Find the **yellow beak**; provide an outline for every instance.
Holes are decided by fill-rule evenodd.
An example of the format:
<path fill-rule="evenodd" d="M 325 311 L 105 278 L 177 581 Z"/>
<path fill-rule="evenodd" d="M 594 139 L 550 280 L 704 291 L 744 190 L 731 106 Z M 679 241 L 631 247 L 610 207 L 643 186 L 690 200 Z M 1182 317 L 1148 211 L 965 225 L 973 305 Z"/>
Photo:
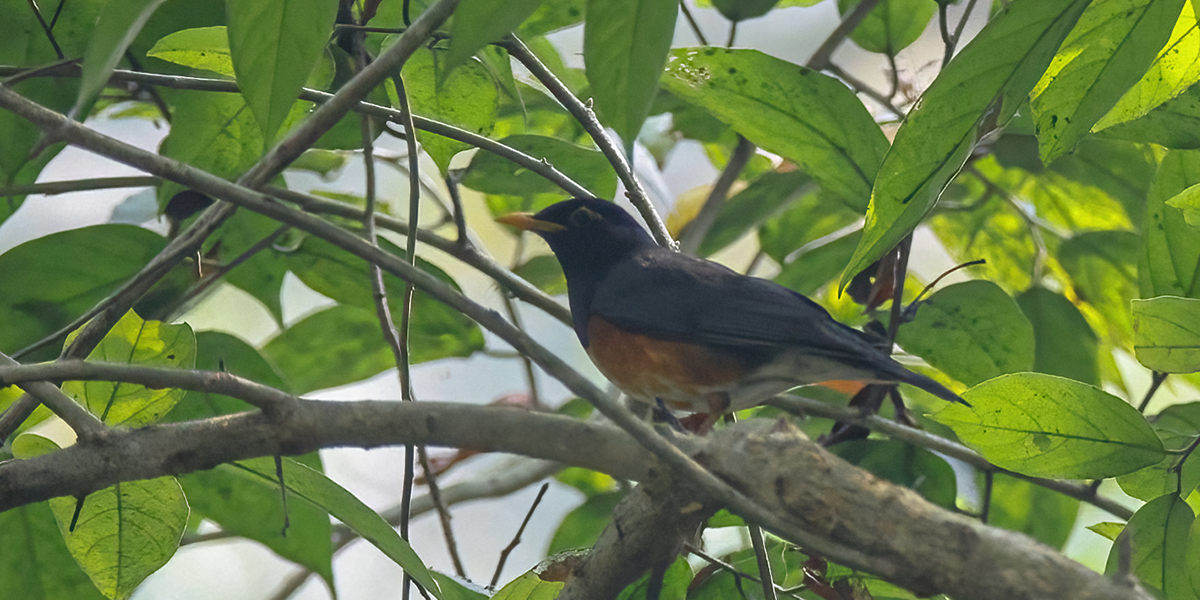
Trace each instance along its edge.
<path fill-rule="evenodd" d="M 551 222 L 534 219 L 532 213 L 524 212 L 517 212 L 502 216 L 496 219 L 497 222 L 515 227 L 522 230 L 537 232 L 560 232 L 565 230 L 566 226 Z"/>

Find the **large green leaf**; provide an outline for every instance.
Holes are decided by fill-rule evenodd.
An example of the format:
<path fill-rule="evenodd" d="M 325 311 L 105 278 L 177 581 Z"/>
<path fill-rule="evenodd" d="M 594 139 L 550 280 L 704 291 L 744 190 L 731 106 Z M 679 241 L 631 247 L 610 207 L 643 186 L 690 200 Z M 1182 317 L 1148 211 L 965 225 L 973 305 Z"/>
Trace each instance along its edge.
<path fill-rule="evenodd" d="M 1002 376 L 977 385 L 962 395 L 973 407 L 954 404 L 945 406 L 933 416 L 939 422 L 951 427 L 961 440 L 998 466 L 1030 476 L 1072 479 L 1097 479 L 1121 475 L 1159 462 L 1165 456 L 1162 443 L 1141 414 L 1126 402 L 1095 387 L 1067 379 L 1036 373 L 1022 373 Z"/>
<path fill-rule="evenodd" d="M 616 174 L 611 165 L 599 151 L 586 148 L 558 139 L 539 135 L 512 135 L 499 140 L 504 144 L 547 162 L 600 198 L 614 198 L 617 188 Z M 540 194 L 555 194 L 564 199 L 567 194 L 555 184 L 539 175 L 495 154 L 480 151 L 473 158 L 462 181 L 463 185 L 487 194 L 499 194 L 525 197 Z"/>
<path fill-rule="evenodd" d="M 1157 464 L 1117 478 L 1122 490 L 1131 496 L 1148 502 L 1160 496 L 1174 493 L 1186 499 L 1200 483 L 1200 454 L 1193 452 L 1180 466 L 1178 454 L 1170 454 Z M 1168 450 L 1179 452 L 1186 449 L 1200 433 L 1200 401 L 1172 405 L 1150 418 L 1150 422 Z"/>
<path fill-rule="evenodd" d="M 901 50 L 912 44 L 926 29 L 932 16 L 937 13 L 938 5 L 934 0 L 883 0 L 864 17 L 862 21 L 851 33 L 850 38 L 862 48 L 871 52 L 883 53 L 894 56 Z M 859 4 L 860 0 L 838 0 L 838 10 L 844 16 Z"/>
<path fill-rule="evenodd" d="M 1139 118 L 1158 106 L 1182 93 L 1200 79 L 1200 32 L 1197 22 L 1194 6 L 1189 3 L 1184 5 L 1167 42 L 1161 49 L 1155 59 L 1142 77 L 1093 128 L 1098 131 Z"/>
<path fill-rule="evenodd" d="M 1068 539 L 1079 511 L 1080 501 L 1027 481 L 996 473 L 994 475 L 988 524 L 1024 533 L 1056 549 L 1061 549 Z"/>
<path fill-rule="evenodd" d="M 989 193 L 984 185 L 970 177 L 960 177 L 958 181 L 948 189 L 947 194 L 961 193 L 971 198 L 971 210 L 937 212 L 929 219 L 934 233 L 956 261 L 963 262 L 981 259 L 986 260 L 986 264 L 971 270 L 1013 293 L 1028 288 L 1032 283 L 1032 274 L 1037 258 L 1037 249 L 1029 235 L 1027 222 L 1005 199 Z"/>
<path fill-rule="evenodd" d="M 281 390 L 290 391 L 290 387 L 283 379 L 277 368 L 272 364 L 257 350 L 245 342 L 227 333 L 212 331 L 196 332 L 196 368 L 201 370 L 226 372 Z M 244 401 L 213 393 L 196 391 L 188 391 L 182 400 L 178 402 L 165 420 L 178 422 L 220 416 L 255 409 Z"/>
<path fill-rule="evenodd" d="M 446 75 L 445 51 L 422 49 L 415 52 L 405 64 L 402 73 L 409 103 L 413 113 L 462 128 L 480 135 L 488 135 L 495 125 L 499 105 L 500 95 L 497 83 L 487 68 L 479 61 L 469 60 Z M 468 144 L 428 133 L 422 133 L 419 138 L 422 146 L 443 172 L 447 169 L 451 158 L 457 153 L 470 147 Z M 387 85 L 389 98 L 396 107 L 399 103 L 393 84 L 390 81 Z M 400 37 L 391 35 L 383 47 L 388 48 Z"/>
<path fill-rule="evenodd" d="M 172 476 L 155 479 L 125 482 L 87 496 L 73 531 L 68 531 L 76 508 L 75 498 L 66 497 L 51 499 L 50 504 L 68 548 L 80 566 L 102 593 L 112 599 L 128 598 L 142 581 L 165 564 L 175 554 L 187 522 L 189 509 L 181 487 Z"/>
<path fill-rule="evenodd" d="M 589 548 L 596 542 L 604 528 L 612 521 L 612 513 L 615 506 L 625 495 L 624 490 L 591 495 L 585 502 L 568 513 L 556 529 L 549 546 L 548 553 L 552 554 L 566 550 Z"/>
<path fill-rule="evenodd" d="M 47 501 L 0 512 L 0 530 L 5 532 L 0 538 L 0 597 L 30 600 L 96 600 L 104 597 L 79 567 L 66 548 Z"/>
<path fill-rule="evenodd" d="M 543 0 L 463 0 L 455 10 L 454 18 L 450 25 L 450 47 L 445 66 L 449 70 L 463 63 L 469 57 L 488 44 L 499 40 L 515 29 L 543 4 Z"/>
<path fill-rule="evenodd" d="M 303 394 L 314 390 L 334 387 L 362 380 L 396 366 L 394 357 L 385 343 L 378 319 L 374 311 L 352 306 L 335 306 L 312 314 L 292 325 L 261 349 L 271 361 L 276 364 L 292 384 L 296 393 Z M 420 347 L 414 343 L 414 350 Z"/>
<path fill-rule="evenodd" d="M 1176 494 L 1169 494 L 1153 500 L 1141 507 L 1128 522 L 1123 535 L 1128 536 L 1132 550 L 1131 564 L 1133 572 L 1144 584 L 1165 594 L 1165 598 L 1173 600 L 1194 600 L 1197 596 L 1192 584 L 1187 563 L 1189 539 L 1195 516 L 1188 504 Z M 1110 575 L 1117 573 L 1122 545 L 1118 543 L 1110 550 L 1105 572 Z"/>
<path fill-rule="evenodd" d="M 1057 160 L 1050 165 L 1050 170 L 1086 186 L 1098 188 L 1119 201 L 1124 208 L 1128 220 L 1137 228 L 1141 227 L 1145 214 L 1146 197 L 1158 167 L 1158 162 L 1154 152 L 1148 146 L 1112 140 L 1085 138 L 1076 148 L 1074 152 Z"/>
<path fill-rule="evenodd" d="M 99 225 L 52 234 L 26 242 L 0 255 L 0 281 L 4 282 L 4 293 L 0 295 L 0 352 L 14 352 L 67 324 L 113 291 L 160 252 L 166 243 L 159 234 L 130 225 Z"/>
<path fill-rule="evenodd" d="M 109 0 L 100 15 L 83 58 L 81 84 L 73 111 L 77 113 L 92 102 L 101 89 L 105 86 L 112 72 L 120 61 L 126 50 L 152 15 L 166 0 Z"/>
<path fill-rule="evenodd" d="M 1195 299 L 1163 296 L 1144 300 L 1133 299 L 1132 310 L 1135 336 L 1134 349 L 1138 361 L 1152 370 L 1165 373 L 1191 373 L 1200 371 L 1200 300 Z"/>
<path fill-rule="evenodd" d="M 321 473 L 301 463 L 285 458 L 283 462 L 283 477 L 290 498 L 301 499 L 325 511 L 383 552 L 428 592 L 439 599 L 443 598 L 442 592 L 420 558 L 390 524 L 348 491 Z M 278 485 L 274 460 L 270 458 L 261 458 L 235 463 L 232 467 L 241 470 L 246 478 L 263 480 L 265 485 Z"/>
<path fill-rule="evenodd" d="M 241 96 L 232 94 L 186 91 L 165 94 L 172 108 L 173 119 L 170 131 L 160 147 L 160 154 L 180 161 L 222 177 L 234 179 L 255 162 L 264 150 L 263 137 L 254 117 Z M 165 206 L 167 201 L 184 188 L 180 184 L 169 182 L 159 187 L 159 206 Z"/>
<path fill-rule="evenodd" d="M 1082 314 L 1065 296 L 1042 287 L 1033 287 L 1019 295 L 1015 300 L 1032 325 L 1035 338 L 1035 354 L 1033 369 L 1038 372 L 1065 377 L 1093 385 L 1100 385 L 1098 361 L 1098 339 Z"/>
<path fill-rule="evenodd" d="M 190 326 L 185 323 L 174 325 L 156 321 L 144 321 L 131 309 L 110 330 L 88 356 L 88 359 L 112 363 L 190 369 L 195 367 L 196 349 L 195 338 Z M 157 389 L 135 384 L 105 381 L 68 381 L 62 385 L 63 391 L 77 400 L 107 424 L 137 426 L 156 422 L 173 408 L 186 392 L 180 389 L 164 388 Z M 68 345 L 77 332 L 66 339 Z"/>
<path fill-rule="evenodd" d="M 1174 149 L 1200 149 L 1200 85 L 1193 84 L 1184 93 L 1158 106 L 1140 118 L 1105 129 L 1100 135 L 1104 137 L 1142 143 L 1151 143 Z"/>
<path fill-rule="evenodd" d="M 1031 95 L 1031 104 L 1036 120 L 1041 159 L 1047 164 L 1072 149 L 1142 75 L 1166 42 L 1185 0 L 1120 0 L 1105 2 L 1093 2 L 1082 15 Z"/>
<path fill-rule="evenodd" d="M 1143 238 L 1143 254 L 1140 260 L 1138 271 L 1141 297 L 1149 297 L 1166 295 L 1188 297 L 1200 296 L 1200 284 L 1196 267 L 1200 258 L 1200 232 L 1188 225 L 1182 211 L 1166 204 L 1167 200 L 1200 182 L 1200 151 L 1170 151 L 1161 161 L 1156 180 L 1150 191 L 1147 203 L 1147 214 Z"/>
<path fill-rule="evenodd" d="M 151 57 L 196 69 L 204 70 L 228 77 L 234 77 L 233 64 L 228 44 L 228 34 L 224 25 L 181 30 L 170 34 L 157 41 L 147 54 Z"/>
<path fill-rule="evenodd" d="M 602 123 L 615 130 L 625 144 L 627 155 L 632 156 L 633 145 L 653 101 L 672 40 L 679 8 L 676 0 L 588 0 L 584 28 L 584 57 L 587 79 L 590 83 L 597 113 Z"/>
<path fill-rule="evenodd" d="M 806 189 L 803 195 L 782 212 L 769 218 L 759 227 L 758 238 L 761 250 L 777 262 L 787 263 L 795 251 L 827 235 L 833 234 L 855 222 L 859 217 L 859 213 L 849 207 L 835 194 L 822 190 Z M 844 261 L 838 268 L 844 267 Z"/>
<path fill-rule="evenodd" d="M 795 161 L 826 189 L 840 196 L 853 206 L 865 206 L 875 174 L 888 147 L 886 137 L 854 93 L 836 79 L 753 50 L 732 50 L 707 47 L 672 50 L 663 85 L 674 94 L 704 108 L 760 147 Z"/>
<path fill-rule="evenodd" d="M 977 280 L 947 286 L 921 303 L 914 319 L 900 327 L 897 342 L 907 351 L 921 357 L 933 366 L 960 381 L 972 385 L 1003 374 L 1029 370 L 1034 366 L 1035 345 L 1033 328 L 1011 297 L 995 284 L 987 281 Z"/>
<path fill-rule="evenodd" d="M 260 127 L 263 140 L 271 140 L 287 116 L 305 81 L 317 63 L 332 31 L 339 0 L 226 0 L 230 54 L 239 86 Z"/>
<path fill-rule="evenodd" d="M 1006 123 L 1015 113 L 1090 0 L 1045 0 L 1010 3 L 948 64 L 903 122 L 874 182 L 863 238 L 849 266 L 843 271 L 840 286 L 843 290 L 855 275 L 883 255 L 914 230 L 964 164 L 979 137 L 997 125 Z"/>
<path fill-rule="evenodd" d="M 775 282 L 806 295 L 811 295 L 837 277 L 857 247 L 862 231 L 856 231 L 837 239 L 798 254 L 789 262 L 784 263 L 779 274 L 774 278 Z"/>

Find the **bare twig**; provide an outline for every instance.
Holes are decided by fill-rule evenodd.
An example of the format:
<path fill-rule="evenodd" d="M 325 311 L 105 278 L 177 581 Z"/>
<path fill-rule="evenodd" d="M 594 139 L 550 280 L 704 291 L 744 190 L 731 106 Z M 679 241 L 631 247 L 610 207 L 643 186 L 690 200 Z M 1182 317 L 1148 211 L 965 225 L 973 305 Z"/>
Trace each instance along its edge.
<path fill-rule="evenodd" d="M 696 254 L 717 218 L 728 197 L 729 191 L 748 162 L 754 155 L 756 146 L 744 137 L 738 134 L 738 141 L 727 163 L 718 178 L 700 211 L 694 219 L 690 221 L 680 236 L 680 252 L 691 255 Z"/>
<path fill-rule="evenodd" d="M 1138 407 L 1139 412 L 1144 412 L 1155 394 L 1167 377 L 1169 373 L 1155 371 L 1152 374 L 1151 384 Z"/>
<path fill-rule="evenodd" d="M 526 514 L 514 537 L 506 547 L 501 551 L 496 569 L 488 587 L 494 588 L 498 582 L 504 566 L 509 556 L 521 541 L 521 537 L 533 514 L 540 503 L 549 487 L 549 483 L 545 483 L 541 487 L 535 499 Z"/>
<path fill-rule="evenodd" d="M 0 197 L 36 194 L 53 195 L 73 192 L 120 188 L 151 187 L 161 184 L 162 180 L 156 177 L 140 176 L 128 176 L 126 177 L 110 177 L 23 184 L 18 184 L 0 188 Z"/>
<path fill-rule="evenodd" d="M 776 593 L 772 571 L 763 534 L 762 529 L 756 525 L 748 525 L 749 533 L 756 557 L 764 596 L 765 600 L 776 600 Z"/>
<path fill-rule="evenodd" d="M 835 29 L 818 48 L 806 63 L 809 67 L 818 70 L 824 70 L 831 62 L 832 54 L 877 4 L 881 0 L 863 0 L 848 13 Z"/>
<path fill-rule="evenodd" d="M 680 6 L 681 10 L 692 31 L 701 45 L 708 45 L 706 38 L 699 26 L 687 4 L 686 0 L 680 0 Z"/>
<path fill-rule="evenodd" d="M 0 353 L 0 382 L 15 383 L 31 397 L 44 404 L 72 428 L 80 439 L 90 439 L 102 435 L 106 429 L 103 423 L 73 399 L 68 396 L 53 384 L 36 379 L 21 381 L 7 380 L 2 373 L 7 370 L 6 367 L 17 367 L 21 364 L 4 353 Z M 7 437 L 24 419 L 13 423 L 6 423 L 3 432 L 3 437 Z M 6 420 L 15 417 L 10 409 L 1 416 Z M 51 381 L 55 378 L 43 378 Z"/>

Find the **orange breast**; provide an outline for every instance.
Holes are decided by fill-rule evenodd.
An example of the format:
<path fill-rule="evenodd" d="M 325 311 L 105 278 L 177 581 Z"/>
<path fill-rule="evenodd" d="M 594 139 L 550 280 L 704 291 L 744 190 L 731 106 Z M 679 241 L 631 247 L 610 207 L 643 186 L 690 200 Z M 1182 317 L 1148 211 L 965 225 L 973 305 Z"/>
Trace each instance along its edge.
<path fill-rule="evenodd" d="M 658 397 L 673 408 L 698 411 L 708 411 L 711 403 L 710 395 L 731 389 L 744 372 L 744 362 L 727 353 L 690 343 L 664 340 L 622 330 L 603 318 L 592 316 L 588 326 L 588 354 L 602 373 L 620 389 L 634 398 L 653 403 Z"/>

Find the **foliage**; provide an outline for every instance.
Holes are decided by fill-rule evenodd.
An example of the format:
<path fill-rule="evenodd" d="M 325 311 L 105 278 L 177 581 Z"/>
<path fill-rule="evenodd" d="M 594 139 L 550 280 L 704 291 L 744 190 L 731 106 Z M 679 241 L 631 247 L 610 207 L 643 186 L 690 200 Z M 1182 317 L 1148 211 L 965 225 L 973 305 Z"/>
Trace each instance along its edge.
<path fill-rule="evenodd" d="M 113 115 L 147 119 L 170 129 L 158 152 L 166 173 L 198 170 L 270 194 L 277 208 L 332 228 L 323 230 L 243 208 L 210 224 L 222 204 L 170 179 L 142 182 L 154 186 L 165 228 L 103 223 L 39 237 L 0 253 L 0 351 L 25 363 L 64 357 L 177 370 L 229 373 L 293 395 L 364 381 L 391 369 L 506 350 L 463 312 L 463 289 L 475 295 L 479 273 L 496 278 L 505 293 L 553 307 L 532 290 L 560 296 L 566 289 L 559 266 L 540 250 L 509 255 L 507 235 L 455 217 L 535 210 L 583 191 L 608 199 L 625 190 L 645 216 L 652 210 L 628 167 L 638 145 L 665 161 L 683 143 L 699 145 L 733 185 L 698 247 L 704 257 L 740 246 L 755 247 L 754 273 L 814 297 L 841 318 L 885 332 L 922 365 L 917 367 L 962 393 L 970 405 L 936 405 L 924 393 L 904 389 L 918 420 L 948 443 L 963 443 L 988 461 L 986 498 L 964 492 L 955 478 L 985 473 L 910 442 L 877 436 L 834 446 L 837 455 L 948 509 L 990 508 L 991 523 L 1063 549 L 1080 512 L 1080 501 L 1030 478 L 1113 481 L 1144 504 L 1125 523 L 1109 522 L 1091 528 L 1109 539 L 1129 540 L 1134 575 L 1169 600 L 1200 598 L 1200 520 L 1193 518 L 1200 483 L 1200 405 L 1190 384 L 1200 370 L 1200 30 L 1189 0 L 1012 0 L 998 4 L 977 36 L 959 40 L 965 4 L 933 0 L 883 0 L 861 15 L 855 0 L 684 3 L 690 10 L 714 10 L 736 24 L 821 3 L 863 20 L 833 40 L 881 55 L 893 69 L 919 37 L 941 35 L 946 60 L 917 99 L 903 94 L 922 80 L 908 71 L 893 71 L 890 94 L 861 83 L 828 58 L 799 65 L 754 49 L 699 45 L 671 48 L 675 28 L 684 26 L 675 0 L 462 0 L 450 20 L 414 42 L 415 20 L 445 4 L 401 1 L 1 0 L 0 88 L 80 121 Z M 0 598 L 128 598 L 145 578 L 166 564 L 201 519 L 258 543 L 337 588 L 333 565 L 339 535 L 359 535 L 377 547 L 436 598 L 476 598 L 484 595 L 428 568 L 412 547 L 377 513 L 326 475 L 318 455 L 263 457 L 174 476 L 126 481 L 78 499 L 64 497 L 0 512 Z M 107 427 L 207 422 L 253 408 L 220 392 L 115 382 L 66 381 L 60 388 Z M 0 109 L 0 225 L 17 214 L 34 181 L 65 143 L 11 110 Z M 307 164 L 334 178 L 348 162 L 360 162 L 385 130 L 419 143 L 424 163 L 380 152 L 372 160 L 420 183 L 420 199 L 344 181 L 319 196 L 288 188 Z M 605 475 L 572 467 L 558 480 L 585 495 L 550 540 L 550 553 L 592 544 L 629 488 Z M 804 553 L 788 541 L 767 539 L 777 585 L 907 596 L 907 591 Z M 216 287 L 230 285 L 263 303 L 275 336 L 258 343 L 188 324 Z M 46 409 L 19 413 L 21 391 L 0 386 L 0 407 L 20 420 L 6 426 L 2 457 L 25 460 L 58 451 L 61 442 L 27 430 L 54 417 Z M 731 597 L 750 581 L 680 560 L 666 570 L 666 597 Z M 920 259 L 944 250 L 957 263 L 985 259 L 915 303 L 890 311 L 896 288 L 907 302 L 938 274 L 919 269 Z M 564 554 L 501 585 L 496 598 L 554 597 L 561 585 L 544 576 Z M 369 238 L 377 265 L 383 260 L 410 262 L 407 281 L 371 269 L 330 230 Z M 284 320 L 284 280 L 293 279 L 330 301 L 318 312 Z M 367 65 L 407 44 L 413 47 L 400 69 L 346 98 Z M 581 29 L 583 70 L 546 36 L 564 28 Z M 324 123 L 325 101 L 372 103 L 361 112 Z M 758 563 L 748 548 L 723 557 L 742 571 L 757 574 Z M 709 527 L 745 527 L 739 515 L 724 512 Z M 829 430 L 829 421 L 795 417 L 810 434 Z M 653 583 L 647 575 L 621 596 L 643 598 Z M 81 327 L 91 319 L 108 329 L 92 341 Z M 379 319 L 389 312 L 400 341 L 392 342 Z M 1112 545 L 1109 572 L 1120 569 L 1122 541 Z M 119 291 L 145 283 L 136 299 L 123 300 Z M 751 148 L 755 156 L 738 162 L 736 148 Z"/>

